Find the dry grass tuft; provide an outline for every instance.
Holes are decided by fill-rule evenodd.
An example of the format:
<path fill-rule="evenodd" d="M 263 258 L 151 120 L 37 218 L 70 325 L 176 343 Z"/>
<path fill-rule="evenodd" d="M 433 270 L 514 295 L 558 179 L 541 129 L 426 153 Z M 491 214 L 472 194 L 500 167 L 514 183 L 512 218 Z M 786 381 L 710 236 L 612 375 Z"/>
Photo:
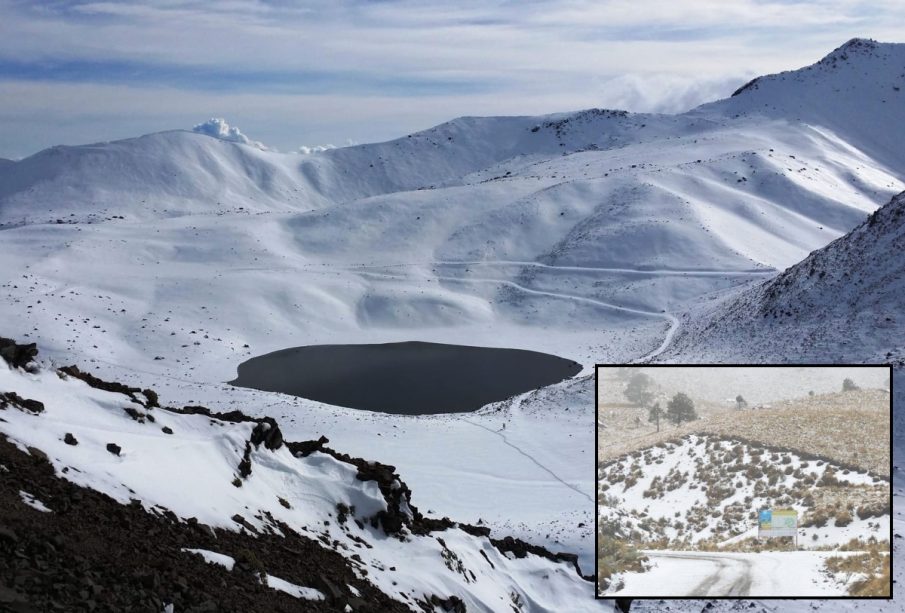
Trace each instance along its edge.
<path fill-rule="evenodd" d="M 890 556 L 885 552 L 874 550 L 867 553 L 858 554 L 849 556 L 835 556 L 827 558 L 826 567 L 828 571 L 849 585 L 849 595 L 857 597 L 889 597 L 891 593 L 891 579 Z M 853 577 L 860 577 L 853 581 Z"/>

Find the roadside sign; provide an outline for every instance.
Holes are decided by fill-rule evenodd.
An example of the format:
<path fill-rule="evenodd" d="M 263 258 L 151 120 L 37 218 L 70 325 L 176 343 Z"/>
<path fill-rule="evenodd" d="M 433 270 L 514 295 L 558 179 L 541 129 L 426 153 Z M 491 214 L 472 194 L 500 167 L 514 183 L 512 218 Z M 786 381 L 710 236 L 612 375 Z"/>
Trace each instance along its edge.
<path fill-rule="evenodd" d="M 793 509 L 766 509 L 760 511 L 758 517 L 758 538 L 789 536 L 793 537 L 797 536 L 797 530 L 798 512 Z"/>

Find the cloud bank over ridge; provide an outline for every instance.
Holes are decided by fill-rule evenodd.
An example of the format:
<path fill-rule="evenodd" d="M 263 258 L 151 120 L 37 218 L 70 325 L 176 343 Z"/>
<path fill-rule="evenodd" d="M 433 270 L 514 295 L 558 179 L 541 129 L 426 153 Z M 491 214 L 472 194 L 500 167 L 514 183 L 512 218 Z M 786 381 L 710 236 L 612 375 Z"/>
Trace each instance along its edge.
<path fill-rule="evenodd" d="M 674 112 L 720 97 L 751 76 L 808 64 L 855 35 L 893 41 L 902 38 L 896 26 L 905 20 L 905 5 L 897 0 L 741 0 L 637 1 L 541 0 L 519 3 L 503 0 L 449 4 L 433 0 L 341 1 L 336 3 L 253 1 L 210 3 L 193 0 L 103 2 L 78 0 L 56 3 L 25 3 L 0 0 L 0 18 L 6 27 L 0 45 L 0 157 L 21 157 L 45 146 L 106 140 L 193 124 L 201 117 L 228 117 L 273 147 L 294 151 L 300 142 L 328 143 L 372 141 L 395 137 L 462 115 L 540 114 L 594 107 L 620 107 L 634 111 Z"/>

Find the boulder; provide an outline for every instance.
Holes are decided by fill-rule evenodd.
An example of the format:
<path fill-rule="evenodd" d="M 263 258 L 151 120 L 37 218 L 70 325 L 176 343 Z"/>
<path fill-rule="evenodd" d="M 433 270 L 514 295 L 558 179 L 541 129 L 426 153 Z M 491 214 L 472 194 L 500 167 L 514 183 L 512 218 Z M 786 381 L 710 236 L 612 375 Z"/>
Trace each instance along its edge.
<path fill-rule="evenodd" d="M 0 357 L 14 368 L 25 368 L 34 360 L 38 353 L 36 343 L 20 344 L 11 339 L 0 337 Z"/>

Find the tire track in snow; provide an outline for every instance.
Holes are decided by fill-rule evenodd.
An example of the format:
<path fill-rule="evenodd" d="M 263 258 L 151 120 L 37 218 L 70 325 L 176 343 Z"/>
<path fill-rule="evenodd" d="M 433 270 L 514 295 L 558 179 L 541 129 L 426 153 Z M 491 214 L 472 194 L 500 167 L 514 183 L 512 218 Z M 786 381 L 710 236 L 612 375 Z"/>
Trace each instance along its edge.
<path fill-rule="evenodd" d="M 705 561 L 716 564 L 715 572 L 705 578 L 687 592 L 680 597 L 702 598 L 709 597 L 737 597 L 749 595 L 753 579 L 753 572 L 754 566 L 751 560 L 727 556 L 722 556 L 716 553 L 705 555 L 692 555 L 679 552 L 645 551 L 646 555 L 654 558 L 658 557 L 685 560 L 693 562 Z"/>

